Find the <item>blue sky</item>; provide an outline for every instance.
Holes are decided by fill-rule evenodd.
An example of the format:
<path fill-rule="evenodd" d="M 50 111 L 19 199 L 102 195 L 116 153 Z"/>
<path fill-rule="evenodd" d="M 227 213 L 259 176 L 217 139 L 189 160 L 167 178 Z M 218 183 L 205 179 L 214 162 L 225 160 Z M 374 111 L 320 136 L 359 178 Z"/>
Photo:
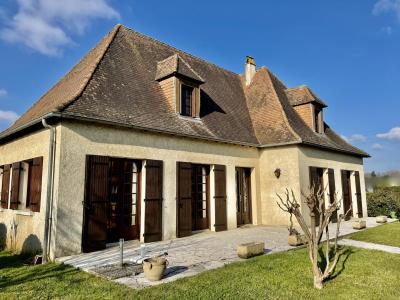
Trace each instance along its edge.
<path fill-rule="evenodd" d="M 297 1 L 293 0 L 267 1 L 152 1 L 80 0 L 2 0 L 0 6 L 0 130 L 4 129 L 55 83 L 116 24 L 120 23 L 238 73 L 242 73 L 246 54 L 254 56 L 258 66 L 266 65 L 290 87 L 307 83 L 329 106 L 325 112 L 325 119 L 335 130 L 357 146 L 370 153 L 373 157 L 365 161 L 367 171 L 375 170 L 380 171 L 400 169 L 400 105 L 398 89 L 400 83 L 400 0 L 321 0 Z"/>

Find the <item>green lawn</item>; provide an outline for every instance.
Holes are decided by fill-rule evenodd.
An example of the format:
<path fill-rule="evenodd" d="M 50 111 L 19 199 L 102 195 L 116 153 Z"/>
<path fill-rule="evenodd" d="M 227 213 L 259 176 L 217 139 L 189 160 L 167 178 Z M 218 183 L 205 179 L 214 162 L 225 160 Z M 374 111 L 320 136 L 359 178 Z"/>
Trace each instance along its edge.
<path fill-rule="evenodd" d="M 382 244 L 391 246 L 400 247 L 400 221 L 395 223 L 387 224 L 376 227 L 358 232 L 347 237 L 354 240 Z"/>
<path fill-rule="evenodd" d="M 137 291 L 95 277 L 72 268 L 54 264 L 42 266 L 24 266 L 19 258 L 9 256 L 4 253 L 0 254 L 0 299 L 36 299 L 40 298 L 83 299 L 182 299 L 285 299 L 289 298 L 312 299 L 380 299 L 400 299 L 400 256 L 377 251 L 373 251 L 350 248 L 346 248 L 346 253 L 342 258 L 335 273 L 336 278 L 326 283 L 326 287 L 321 291 L 314 290 L 312 286 L 312 278 L 306 250 L 304 249 L 254 258 L 244 262 L 231 264 L 223 268 L 203 273 L 197 276 L 176 281 L 172 283 Z"/>

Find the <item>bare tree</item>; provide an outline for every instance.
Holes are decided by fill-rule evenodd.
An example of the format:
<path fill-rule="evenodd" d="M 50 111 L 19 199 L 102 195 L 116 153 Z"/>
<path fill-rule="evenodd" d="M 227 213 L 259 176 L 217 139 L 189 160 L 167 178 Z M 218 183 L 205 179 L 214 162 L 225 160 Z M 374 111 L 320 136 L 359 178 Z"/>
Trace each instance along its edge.
<path fill-rule="evenodd" d="M 305 202 L 309 210 L 310 223 L 310 227 L 307 225 L 306 218 L 301 211 L 301 207 L 294 194 L 294 192 L 287 189 L 283 198 L 278 193 L 277 195 L 280 201 L 276 203 L 282 210 L 290 214 L 290 227 L 289 232 L 297 232 L 293 227 L 292 216 L 294 215 L 305 236 L 309 253 L 309 257 L 312 264 L 312 269 L 314 276 L 314 287 L 318 289 L 323 289 L 323 282 L 331 276 L 339 260 L 341 253 L 338 244 L 339 233 L 341 221 L 346 217 L 350 210 L 338 217 L 336 228 L 336 233 L 334 241 L 334 249 L 333 253 L 331 252 L 329 231 L 328 226 L 333 214 L 338 211 L 341 201 L 338 201 L 336 194 L 332 195 L 334 200 L 328 207 L 325 207 L 325 201 L 324 199 L 325 189 L 312 186 L 307 193 L 301 192 Z M 318 260 L 320 248 L 326 252 L 321 256 L 321 264 L 318 264 Z M 325 231 L 326 239 L 324 243 L 320 243 Z M 317 218 L 319 221 L 319 226 L 316 225 Z"/>

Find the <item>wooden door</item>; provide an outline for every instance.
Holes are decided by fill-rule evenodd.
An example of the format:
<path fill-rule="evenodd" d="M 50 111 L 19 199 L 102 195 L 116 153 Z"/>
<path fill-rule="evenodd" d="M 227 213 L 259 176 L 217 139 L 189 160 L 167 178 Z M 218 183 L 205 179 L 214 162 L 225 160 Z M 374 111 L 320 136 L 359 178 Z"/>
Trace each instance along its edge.
<path fill-rule="evenodd" d="M 209 228 L 209 220 L 208 216 L 209 204 L 209 167 L 204 165 L 192 164 L 192 231 L 203 230 Z"/>
<path fill-rule="evenodd" d="M 93 156 L 88 156 L 86 160 L 86 183 L 84 205 L 84 224 L 82 246 L 83 252 L 89 252 L 104 249 L 106 245 L 107 235 L 108 205 L 109 185 L 109 157 Z"/>
<path fill-rule="evenodd" d="M 215 165 L 214 168 L 215 194 L 214 198 L 215 204 L 215 222 L 214 226 L 216 231 L 222 231 L 227 230 L 227 210 L 226 179 L 226 167 L 223 165 Z"/>
<path fill-rule="evenodd" d="M 329 190 L 329 199 L 331 204 L 332 204 L 337 200 L 335 195 L 336 191 L 335 181 L 334 174 L 334 170 L 332 169 L 328 169 Z M 332 214 L 331 219 L 331 221 L 334 223 L 338 222 L 337 221 L 337 211 L 336 211 Z"/>
<path fill-rule="evenodd" d="M 321 168 L 311 167 L 309 168 L 310 172 L 310 186 L 313 190 L 312 192 L 316 195 L 318 194 L 317 193 L 322 191 L 324 190 L 323 175 L 323 169 Z M 320 214 L 317 208 L 318 207 L 316 207 L 314 211 L 315 219 L 315 225 L 319 227 L 320 219 Z M 324 203 L 322 203 L 322 204 L 322 209 L 326 208 Z M 319 203 L 316 203 L 316 206 L 320 206 L 319 205 Z M 324 199 L 321 200 L 324 201 Z"/>
<path fill-rule="evenodd" d="M 346 214 L 349 210 L 349 212 L 346 217 L 345 220 L 349 220 L 352 216 L 353 215 L 352 208 L 351 186 L 350 179 L 351 171 L 342 170 L 341 173 L 342 184 L 343 198 L 343 204 L 344 214 Z"/>
<path fill-rule="evenodd" d="M 363 216 L 362 197 L 361 193 L 361 189 L 360 176 L 358 171 L 355 171 L 355 185 L 356 189 L 357 207 L 357 214 L 358 218 L 362 218 Z"/>
<path fill-rule="evenodd" d="M 162 213 L 163 191 L 163 162 L 156 160 L 146 160 L 146 189 L 144 203 L 145 201 L 145 219 L 144 242 L 153 242 L 162 240 Z"/>
<path fill-rule="evenodd" d="M 251 182 L 250 180 L 251 170 L 247 168 L 236 168 L 236 181 L 237 203 L 237 224 L 238 226 L 246 224 L 251 224 L 252 220 L 251 219 Z"/>
<path fill-rule="evenodd" d="M 192 229 L 192 167 L 190 163 L 178 162 L 177 165 L 177 236 L 182 237 L 191 235 Z"/>

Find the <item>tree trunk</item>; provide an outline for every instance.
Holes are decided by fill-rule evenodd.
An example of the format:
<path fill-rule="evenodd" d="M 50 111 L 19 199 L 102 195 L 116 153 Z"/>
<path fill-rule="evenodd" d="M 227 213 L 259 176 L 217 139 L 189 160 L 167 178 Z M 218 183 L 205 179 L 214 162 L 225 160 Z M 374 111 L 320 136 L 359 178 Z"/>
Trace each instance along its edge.
<path fill-rule="evenodd" d="M 318 289 L 322 289 L 323 287 L 323 281 L 321 277 L 319 276 L 314 275 L 314 288 Z"/>

